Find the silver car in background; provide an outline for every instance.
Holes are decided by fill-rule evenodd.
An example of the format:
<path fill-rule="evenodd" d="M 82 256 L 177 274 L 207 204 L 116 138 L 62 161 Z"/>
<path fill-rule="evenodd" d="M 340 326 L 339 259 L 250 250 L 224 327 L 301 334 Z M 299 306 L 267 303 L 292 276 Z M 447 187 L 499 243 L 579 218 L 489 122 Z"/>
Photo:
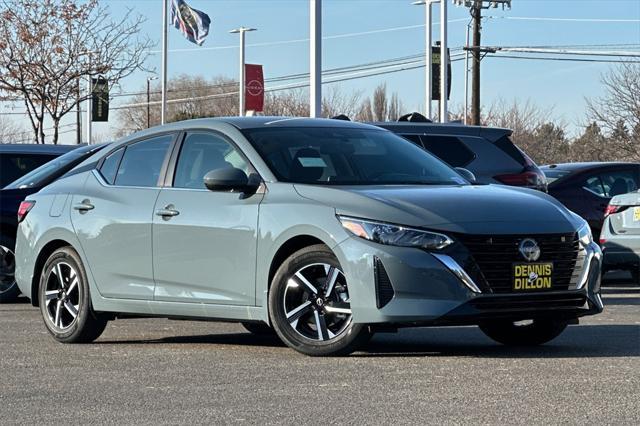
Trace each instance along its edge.
<path fill-rule="evenodd" d="M 618 195 L 612 198 L 605 212 L 605 218 L 600 237 L 600 243 L 603 253 L 603 273 L 613 270 L 625 270 L 631 272 L 633 283 L 640 284 L 640 192 L 632 192 L 626 194 Z"/>

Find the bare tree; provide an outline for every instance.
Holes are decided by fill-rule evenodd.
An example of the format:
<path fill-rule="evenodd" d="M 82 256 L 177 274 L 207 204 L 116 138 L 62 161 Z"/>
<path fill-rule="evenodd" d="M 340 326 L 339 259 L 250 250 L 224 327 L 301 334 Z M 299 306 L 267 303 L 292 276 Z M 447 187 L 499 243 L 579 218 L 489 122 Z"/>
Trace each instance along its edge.
<path fill-rule="evenodd" d="M 349 117 L 353 117 L 357 114 L 361 100 L 362 92 L 356 91 L 347 94 L 338 86 L 332 86 L 324 93 L 322 105 L 322 115 L 325 117 L 331 117 L 343 114 Z"/>
<path fill-rule="evenodd" d="M 0 143 L 21 143 L 29 140 L 28 133 L 22 126 L 18 124 L 14 121 L 8 118 L 4 115 L 0 115 Z"/>
<path fill-rule="evenodd" d="M 178 121 L 186 119 L 221 116 L 228 116 L 237 114 L 238 106 L 237 83 L 233 80 L 225 77 L 218 77 L 208 80 L 201 76 L 192 76 L 183 74 L 172 78 L 168 82 L 167 95 L 168 99 L 167 112 L 167 122 Z M 149 122 L 147 122 L 147 107 L 146 86 L 135 96 L 130 100 L 126 107 L 118 109 L 118 126 L 116 136 L 123 136 L 131 133 L 160 123 L 160 104 L 161 98 L 160 85 L 155 85 L 150 93 L 149 114 Z"/>
<path fill-rule="evenodd" d="M 141 68 L 152 44 L 149 40 L 137 37 L 144 19 L 140 16 L 127 20 L 112 20 L 108 9 L 99 5 L 98 0 L 2 0 L 0 14 L 0 91 L 9 96 L 24 101 L 36 142 L 45 143 L 44 120 L 48 115 L 53 123 L 53 143 L 57 143 L 59 124 L 62 117 L 73 110 L 88 95 L 78 96 L 77 85 L 79 80 L 98 76 L 103 78 L 113 85 L 136 70 Z M 127 16 L 133 16 L 130 10 Z"/>
<path fill-rule="evenodd" d="M 602 97 L 586 99 L 587 111 L 587 117 L 590 122 L 595 123 L 613 137 L 612 141 L 617 149 L 625 153 L 628 158 L 640 159 L 640 64 L 634 63 L 622 63 L 601 76 L 601 82 L 605 93 Z M 626 129 L 623 133 L 622 128 Z"/>
<path fill-rule="evenodd" d="M 378 86 L 374 89 L 372 100 L 371 104 L 372 104 L 373 117 L 375 121 L 386 121 L 388 117 L 388 100 L 386 83 Z"/>

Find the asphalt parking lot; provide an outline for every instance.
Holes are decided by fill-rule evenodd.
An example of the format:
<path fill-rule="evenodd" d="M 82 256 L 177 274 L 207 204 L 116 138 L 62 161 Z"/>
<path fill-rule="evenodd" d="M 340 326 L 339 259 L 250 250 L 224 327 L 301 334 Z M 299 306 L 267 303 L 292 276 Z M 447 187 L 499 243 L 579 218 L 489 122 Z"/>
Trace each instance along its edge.
<path fill-rule="evenodd" d="M 437 424 L 464 423 L 572 423 L 640 424 L 640 288 L 619 286 L 605 289 L 606 313 L 583 320 L 550 344 L 539 348 L 514 350 L 494 344 L 474 327 L 401 330 L 398 334 L 378 334 L 364 350 L 345 358 L 311 358 L 294 353 L 275 339 L 254 337 L 235 324 L 139 319 L 113 321 L 96 344 L 64 345 L 53 342 L 44 328 L 38 310 L 25 303 L 0 305 L 0 424 L 49 423 L 116 423 L 120 424 L 245 423 Z"/>

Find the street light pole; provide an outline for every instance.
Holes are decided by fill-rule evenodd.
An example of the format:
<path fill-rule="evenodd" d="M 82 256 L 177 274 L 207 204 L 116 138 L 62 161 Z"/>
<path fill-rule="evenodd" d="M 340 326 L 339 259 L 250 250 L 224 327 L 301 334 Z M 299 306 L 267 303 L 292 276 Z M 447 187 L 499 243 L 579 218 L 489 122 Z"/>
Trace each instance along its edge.
<path fill-rule="evenodd" d="M 465 125 L 468 124 L 468 102 L 469 76 L 468 78 L 469 72 L 469 42 L 470 26 L 471 22 L 466 26 L 465 63 L 465 71 L 464 75 L 465 79 L 464 88 L 464 112 L 463 121 Z"/>
<path fill-rule="evenodd" d="M 167 95 L 167 57 L 168 51 L 167 28 L 168 23 L 167 10 L 167 0 L 162 0 L 162 18 L 163 22 L 162 27 L 162 55 L 161 62 L 162 60 L 161 71 L 161 105 L 160 124 L 164 125 L 166 117 Z"/>
<path fill-rule="evenodd" d="M 151 127 L 150 126 L 150 82 L 158 79 L 157 75 L 152 77 L 147 77 L 147 124 L 147 128 Z"/>
<path fill-rule="evenodd" d="M 322 78 L 321 74 L 322 70 L 322 0 L 310 0 L 310 94 L 310 117 L 315 118 L 321 117 L 322 99 Z"/>
<path fill-rule="evenodd" d="M 433 90 L 432 86 L 433 82 L 432 69 L 432 7 L 433 3 L 437 3 L 441 0 L 421 0 L 412 2 L 412 5 L 425 5 L 425 86 L 425 114 L 427 118 L 431 120 L 433 115 L 432 108 L 432 94 Z"/>
<path fill-rule="evenodd" d="M 256 28 L 251 28 L 239 27 L 239 28 L 229 31 L 231 33 L 238 33 L 240 36 L 239 69 L 240 67 L 239 76 L 239 116 L 245 116 L 245 32 L 250 31 L 256 31 Z"/>

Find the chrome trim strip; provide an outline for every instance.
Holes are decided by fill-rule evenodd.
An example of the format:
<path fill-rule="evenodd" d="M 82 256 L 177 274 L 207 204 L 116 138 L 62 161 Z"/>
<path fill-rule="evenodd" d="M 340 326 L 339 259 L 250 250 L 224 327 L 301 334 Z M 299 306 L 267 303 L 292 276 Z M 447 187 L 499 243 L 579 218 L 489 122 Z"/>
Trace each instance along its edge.
<path fill-rule="evenodd" d="M 482 293 L 481 291 L 471 278 L 466 272 L 454 259 L 447 255 L 435 253 L 430 253 L 444 265 L 474 293 Z"/>
<path fill-rule="evenodd" d="M 587 253 L 583 262 L 583 269 L 581 275 L 577 281 L 576 290 L 584 288 L 588 282 L 591 265 L 593 258 L 601 259 L 601 252 L 599 247 L 593 242 L 586 246 L 582 245 L 582 246 Z"/>

